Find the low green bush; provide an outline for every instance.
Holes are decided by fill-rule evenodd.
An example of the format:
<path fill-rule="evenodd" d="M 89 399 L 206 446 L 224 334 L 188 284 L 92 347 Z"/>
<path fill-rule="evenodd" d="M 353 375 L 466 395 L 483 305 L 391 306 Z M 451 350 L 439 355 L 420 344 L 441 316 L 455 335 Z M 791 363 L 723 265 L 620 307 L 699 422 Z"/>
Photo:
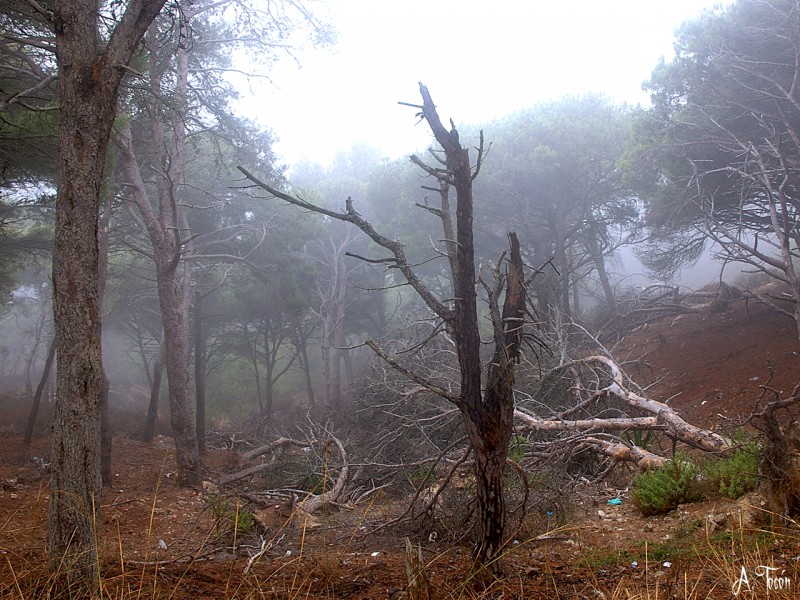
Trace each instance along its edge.
<path fill-rule="evenodd" d="M 717 493 L 724 497 L 731 499 L 736 499 L 755 489 L 758 482 L 757 474 L 760 457 L 758 445 L 754 442 L 750 442 L 735 450 L 731 456 L 717 460 L 709 461 L 703 465 L 703 471 L 713 493 Z"/>
<path fill-rule="evenodd" d="M 681 504 L 718 496 L 734 500 L 755 489 L 758 483 L 757 474 L 760 457 L 760 452 L 758 444 L 739 435 L 735 440 L 741 442 L 738 448 L 727 456 L 695 462 L 686 454 L 677 453 L 673 461 L 661 468 L 648 470 L 639 474 L 634 480 L 632 498 L 644 515 L 660 514 L 671 511 Z"/>
<path fill-rule="evenodd" d="M 240 535 L 250 533 L 256 526 L 255 518 L 251 511 L 244 506 L 234 502 L 226 496 L 218 494 L 206 494 L 206 499 L 211 510 L 211 513 L 215 520 L 215 533 L 219 537 L 236 532 Z"/>
<path fill-rule="evenodd" d="M 661 468 L 646 470 L 635 477 L 632 496 L 634 501 L 643 514 L 648 515 L 665 513 L 675 509 L 680 504 L 697 501 L 703 497 L 700 471 L 696 464 L 690 460 L 687 455 L 678 453 L 673 460 Z"/>

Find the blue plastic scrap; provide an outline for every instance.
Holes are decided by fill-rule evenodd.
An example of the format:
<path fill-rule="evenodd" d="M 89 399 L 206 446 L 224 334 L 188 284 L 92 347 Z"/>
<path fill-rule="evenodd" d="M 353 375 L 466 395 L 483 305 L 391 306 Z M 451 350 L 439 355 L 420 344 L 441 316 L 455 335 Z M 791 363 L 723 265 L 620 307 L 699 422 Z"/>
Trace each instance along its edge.
<path fill-rule="evenodd" d="M 622 503 L 622 499 L 618 497 L 610 499 L 606 502 L 610 505 L 621 505 Z"/>

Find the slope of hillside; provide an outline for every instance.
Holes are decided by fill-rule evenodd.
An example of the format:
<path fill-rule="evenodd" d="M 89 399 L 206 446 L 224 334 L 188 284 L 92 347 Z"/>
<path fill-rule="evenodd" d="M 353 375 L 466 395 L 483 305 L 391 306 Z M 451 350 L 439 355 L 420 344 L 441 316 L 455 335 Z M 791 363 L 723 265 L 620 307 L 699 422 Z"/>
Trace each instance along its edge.
<path fill-rule="evenodd" d="M 712 312 L 706 307 L 699 307 L 699 312 L 664 318 L 649 324 L 623 339 L 613 350 L 617 359 L 629 361 L 625 369 L 638 384 L 648 387 L 648 396 L 667 402 L 688 420 L 707 426 L 724 426 L 747 418 L 758 405 L 775 398 L 775 393 L 787 396 L 800 381 L 800 343 L 793 320 L 773 308 L 754 300 L 739 299 L 725 312 Z"/>

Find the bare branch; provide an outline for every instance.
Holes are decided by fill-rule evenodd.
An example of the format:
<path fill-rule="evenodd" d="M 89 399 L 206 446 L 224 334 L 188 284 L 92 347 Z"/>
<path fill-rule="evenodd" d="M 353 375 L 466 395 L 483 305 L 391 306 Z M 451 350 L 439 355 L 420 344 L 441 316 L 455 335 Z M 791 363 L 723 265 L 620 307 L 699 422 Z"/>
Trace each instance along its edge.
<path fill-rule="evenodd" d="M 453 312 L 437 299 L 418 277 L 411 267 L 406 258 L 402 244 L 385 237 L 378 233 L 369 222 L 362 218 L 354 209 L 351 198 L 347 199 L 345 212 L 331 211 L 315 205 L 297 197 L 282 192 L 262 181 L 243 167 L 237 167 L 249 180 L 275 197 L 295 206 L 345 222 L 352 223 L 371 238 L 374 242 L 388 250 L 394 255 L 395 266 L 399 269 L 409 283 L 432 310 L 443 319 L 450 321 L 453 317 Z"/>
<path fill-rule="evenodd" d="M 373 352 L 393 368 L 402 373 L 411 380 L 428 390 L 452 402 L 456 403 L 459 398 L 458 394 L 452 392 L 427 380 L 416 373 L 408 369 L 390 357 L 371 340 L 365 340 L 365 344 L 373 350 Z"/>

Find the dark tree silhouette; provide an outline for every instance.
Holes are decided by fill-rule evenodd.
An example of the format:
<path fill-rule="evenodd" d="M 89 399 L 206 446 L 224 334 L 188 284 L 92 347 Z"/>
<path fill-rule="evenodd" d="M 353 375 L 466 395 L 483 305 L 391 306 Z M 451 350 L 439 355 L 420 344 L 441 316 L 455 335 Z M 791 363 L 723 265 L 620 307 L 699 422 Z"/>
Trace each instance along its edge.
<path fill-rule="evenodd" d="M 525 292 L 523 270 L 519 244 L 514 233 L 509 234 L 510 252 L 499 261 L 493 286 L 485 284 L 493 325 L 494 351 L 486 371 L 485 385 L 480 351 L 481 345 L 478 320 L 473 231 L 473 199 L 472 184 L 479 172 L 484 153 L 482 138 L 474 170 L 470 163 L 469 150 L 461 146 L 455 125 L 449 131 L 443 126 L 427 88 L 419 84 L 423 102 L 419 113 L 428 123 L 444 154 L 437 167 L 430 167 L 414 156 L 411 160 L 440 182 L 442 208 L 424 207 L 441 219 L 445 230 L 455 233 L 446 238 L 452 285 L 452 300 L 439 300 L 417 275 L 406 259 L 403 245 L 380 234 L 354 208 L 352 200 L 348 197 L 344 213 L 327 210 L 273 188 L 242 167 L 240 169 L 250 181 L 272 195 L 293 205 L 353 224 L 369 236 L 373 242 L 390 252 L 390 257 L 369 261 L 384 263 L 401 272 L 407 282 L 427 305 L 442 321 L 454 341 L 460 369 L 460 389 L 451 391 L 407 369 L 368 339 L 365 343 L 383 359 L 414 381 L 454 403 L 461 413 L 474 455 L 478 505 L 478 542 L 473 552 L 478 564 L 494 572 L 500 569 L 499 557 L 502 549 L 505 518 L 502 475 L 506 462 L 509 441 L 512 433 L 514 371 L 520 348 L 525 310 Z M 447 199 L 450 188 L 455 188 L 456 201 L 454 229 Z M 504 296 L 502 310 L 499 300 Z"/>

